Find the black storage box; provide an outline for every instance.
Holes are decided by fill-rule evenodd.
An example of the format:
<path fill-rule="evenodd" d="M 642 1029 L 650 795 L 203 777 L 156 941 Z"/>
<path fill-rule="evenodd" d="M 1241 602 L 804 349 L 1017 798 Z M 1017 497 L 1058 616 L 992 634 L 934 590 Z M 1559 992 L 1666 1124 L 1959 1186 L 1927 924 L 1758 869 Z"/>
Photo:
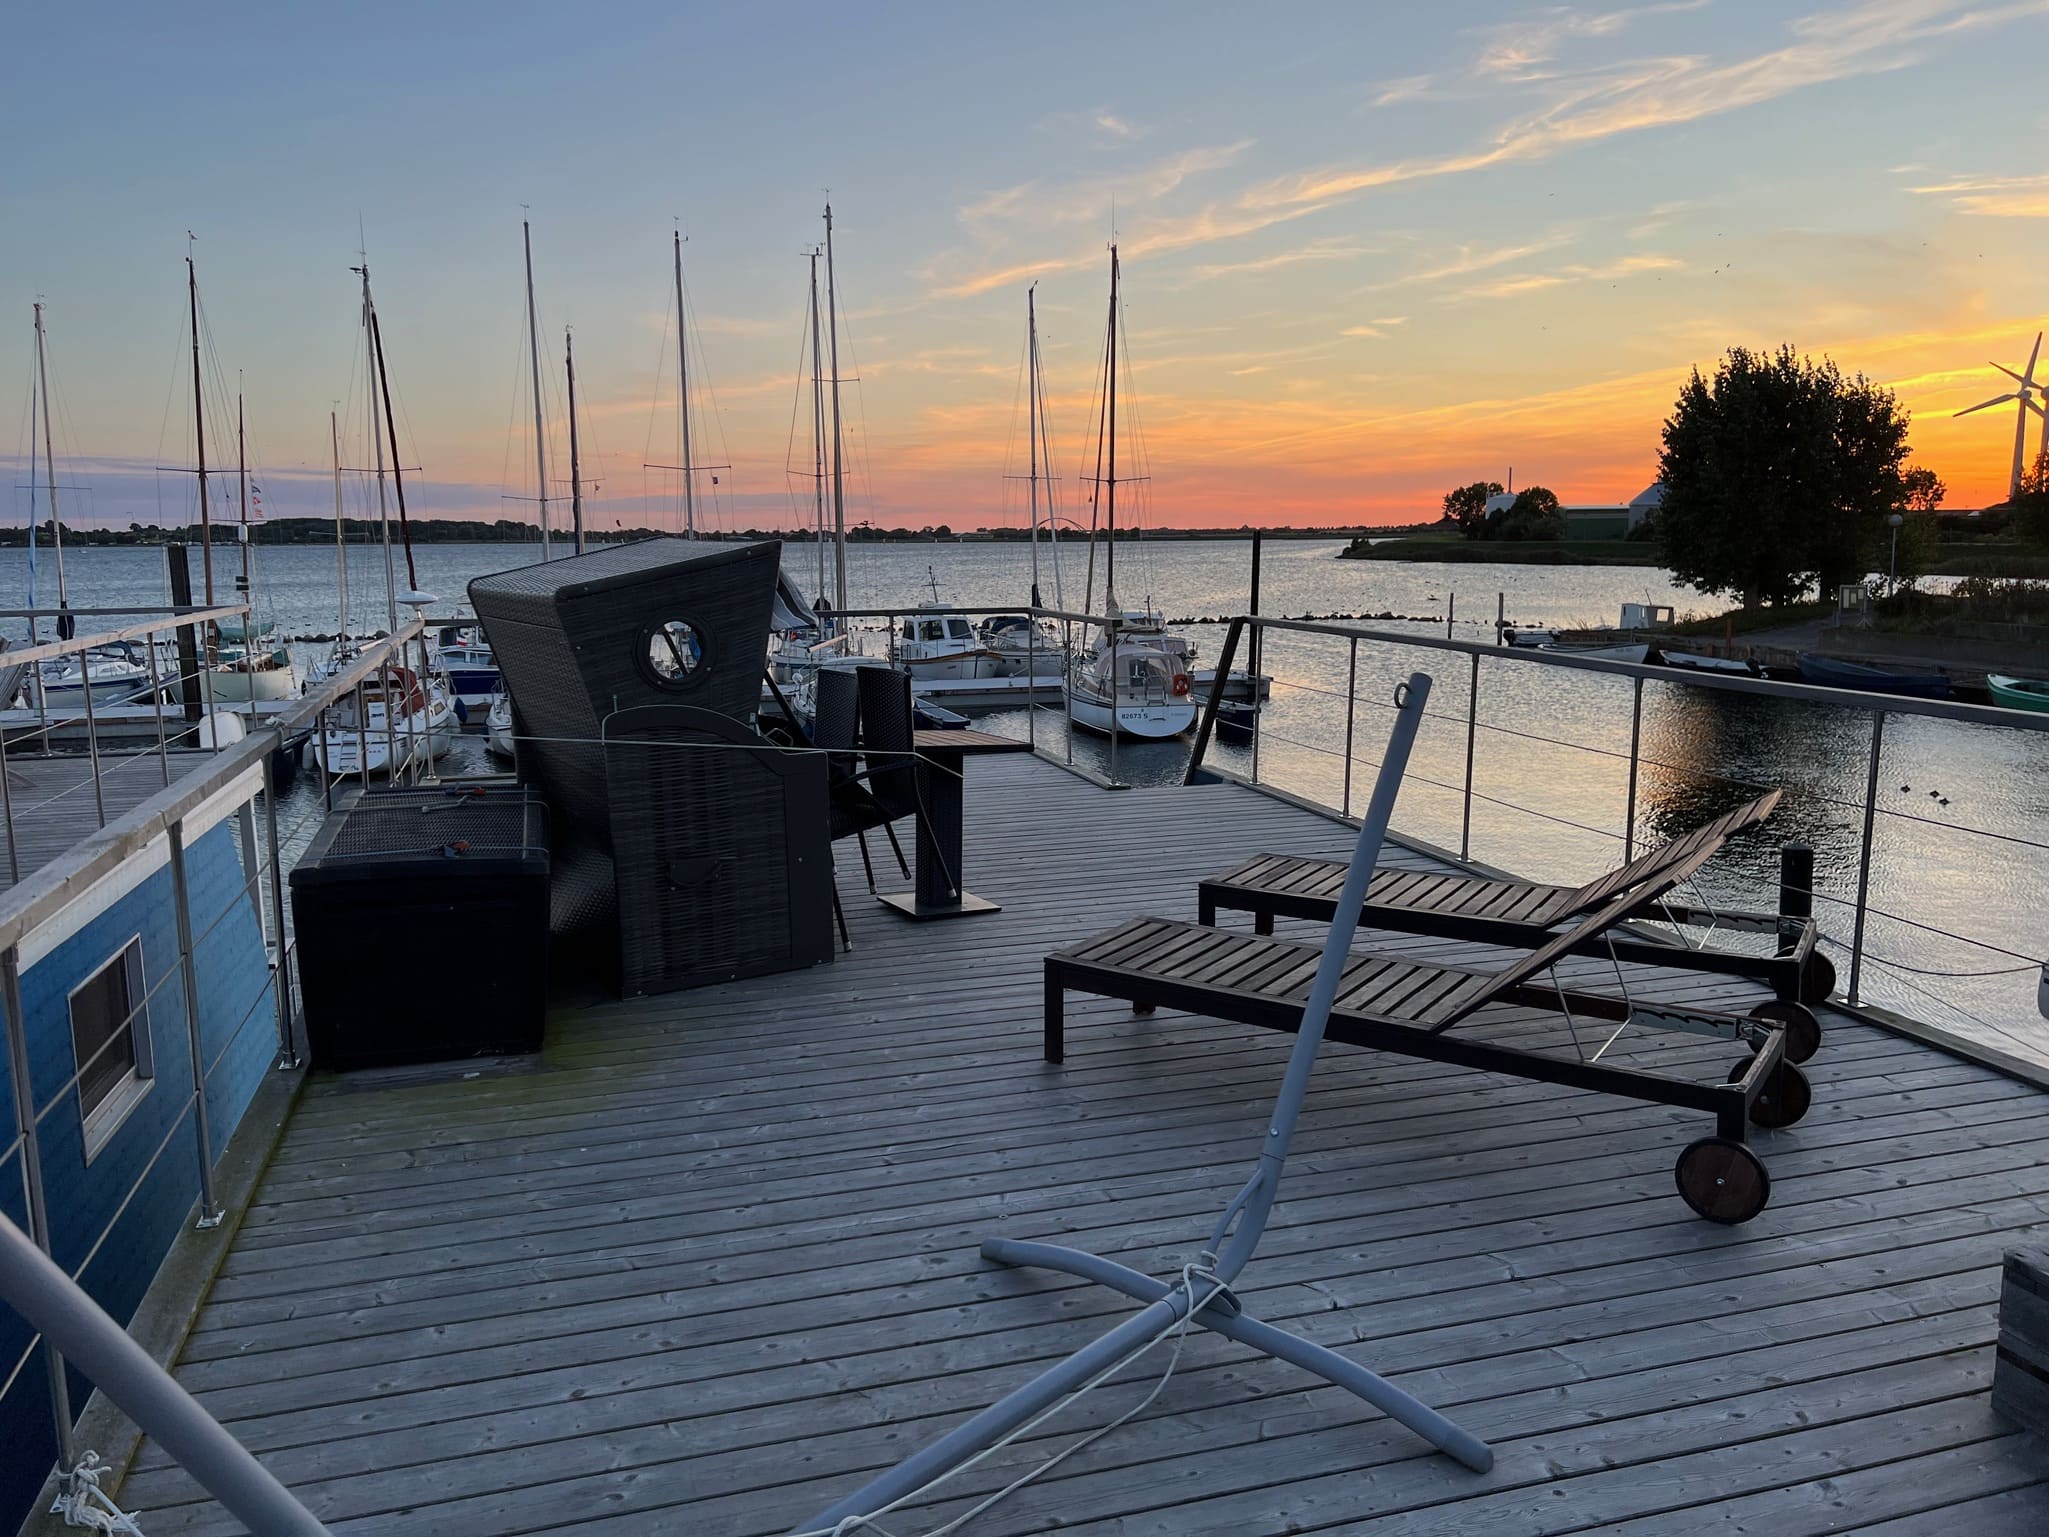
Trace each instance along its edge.
<path fill-rule="evenodd" d="M 315 1065 L 343 1069 L 537 1051 L 541 1048 L 546 1004 L 549 864 L 546 803 L 526 788 L 463 786 L 372 791 L 330 815 L 290 877 L 296 948 L 310 1052 Z"/>

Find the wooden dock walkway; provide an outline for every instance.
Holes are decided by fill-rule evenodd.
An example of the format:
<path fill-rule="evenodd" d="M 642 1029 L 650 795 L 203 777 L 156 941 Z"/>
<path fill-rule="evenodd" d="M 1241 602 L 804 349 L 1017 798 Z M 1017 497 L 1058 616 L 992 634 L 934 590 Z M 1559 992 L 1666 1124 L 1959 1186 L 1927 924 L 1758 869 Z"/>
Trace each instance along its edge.
<path fill-rule="evenodd" d="M 102 826 L 94 791 L 92 758 L 86 753 L 32 756 L 11 740 L 6 769 L 10 817 L 0 831 L 0 892 L 12 888 L 16 869 L 23 881 Z M 107 822 L 111 822 L 165 789 L 163 764 L 153 751 L 103 755 L 100 788 Z M 209 754 L 173 750 L 167 754 L 170 780 L 177 780 Z"/>
<path fill-rule="evenodd" d="M 868 900 L 850 848 L 840 872 L 856 949 L 833 966 L 666 997 L 558 1008 L 538 1066 L 310 1082 L 181 1358 L 180 1379 L 340 1534 L 682 1533 L 695 1537 L 779 1533 L 1093 1337 L 1127 1306 L 1103 1289 L 980 1261 L 982 1236 L 1057 1237 L 1168 1275 L 1192 1255 L 1248 1169 L 1291 1037 L 1072 996 L 1064 1067 L 1040 1060 L 1040 957 L 1137 912 L 1192 919 L 1196 880 L 1256 851 L 1344 853 L 1350 836 L 1332 822 L 1237 785 L 1103 792 L 1038 759 L 971 763 L 966 881 L 1004 912 L 930 927 L 907 924 Z M 1987 1403 L 2000 1255 L 2021 1235 L 2049 1232 L 2049 1093 L 1832 1013 L 1806 1121 L 1754 1139 L 1775 1180 L 1769 1209 L 1736 1230 L 1696 1220 L 1674 1193 L 1672 1162 L 1704 1117 L 1334 1046 L 1322 1058 L 1273 1223 L 1240 1288 L 1257 1314 L 1354 1355 L 1493 1441 L 1495 1470 L 1474 1476 L 1337 1390 L 1198 1330 L 1151 1408 L 971 1524 L 969 1534 L 1577 1533 L 2033 1534 L 2049 1529 L 2049 1449 L 1994 1417 Z M 1067 1414 L 886 1525 L 921 1534 L 1142 1398 L 1167 1365 L 1163 1348 Z M 120 1493 L 154 1537 L 240 1530 L 150 1445 Z M 1732 1048 L 1692 1037 L 1625 1045 L 1629 1060 L 1721 1075 Z M 1638 987 L 1726 1006 L 1761 996 L 1725 979 L 1641 971 Z M 1558 1033 L 1556 1017 L 1500 1014 L 1484 1027 L 1527 1040 Z M 1474 955 L 1470 946 L 1405 940 L 1415 954 Z"/>

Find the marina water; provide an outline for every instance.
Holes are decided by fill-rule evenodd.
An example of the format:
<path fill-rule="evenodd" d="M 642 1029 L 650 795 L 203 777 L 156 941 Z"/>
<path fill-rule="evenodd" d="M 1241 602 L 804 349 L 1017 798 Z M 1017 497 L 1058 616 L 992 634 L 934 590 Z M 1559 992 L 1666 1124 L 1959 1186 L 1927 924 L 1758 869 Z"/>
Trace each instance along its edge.
<path fill-rule="evenodd" d="M 1870 881 L 1863 996 L 1999 1049 L 2049 1064 L 2049 1029 L 2035 1005 L 2044 930 L 2037 905 L 2049 891 L 2049 740 L 2039 734 L 1892 715 L 1885 731 Z M 1870 712 L 1737 696 L 1672 682 L 1645 686 L 1635 848 L 1672 836 L 1770 785 L 1788 795 L 1762 836 L 1732 849 L 1708 868 L 1704 896 L 1734 906 L 1775 904 L 1778 844 L 1796 838 L 1816 848 L 1817 912 L 1826 935 L 1849 942 L 1871 728 Z M 1631 721 L 1629 680 L 1490 657 L 1480 667 L 1469 845 L 1473 859 L 1523 876 L 1575 884 L 1622 860 Z M 1512 622 L 1545 626 L 1613 622 L 1623 602 L 1665 603 L 1706 615 L 1722 608 L 1647 568 L 1340 561 L 1337 540 L 1267 540 L 1263 549 L 1260 611 L 1277 616 L 1363 615 L 1376 630 L 1419 635 L 1453 635 L 1491 640 L 1498 593 Z M 1353 665 L 1348 643 L 1335 637 L 1268 632 L 1259 664 L 1275 680 L 1257 746 L 1257 778 L 1335 808 L 1345 801 L 1345 696 Z M 1420 665 L 1440 681 L 1395 822 L 1399 830 L 1455 851 L 1461 846 L 1469 665 L 1463 657 L 1374 642 L 1358 646 L 1355 739 L 1363 747 L 1382 738 L 1395 680 Z M 1029 550 L 1015 542 L 857 543 L 849 548 L 849 601 L 854 608 L 910 607 L 932 594 L 974 609 L 1020 604 L 1029 588 Z M 1218 658 L 1226 617 L 1249 602 L 1250 542 L 1244 540 L 1156 541 L 1118 547 L 1120 602 L 1160 609 L 1198 643 L 1205 666 Z M 261 548 L 258 602 L 285 636 L 331 634 L 336 624 L 335 551 L 322 545 Z M 168 603 L 168 579 L 161 549 L 98 547 L 67 551 L 71 588 L 80 606 Z M 419 545 L 418 577 L 444 614 L 462 607 L 469 578 L 537 560 L 535 544 Z M 1114 769 L 1108 744 L 1083 734 L 1069 744 L 1056 697 L 1027 721 L 1023 710 L 988 717 L 990 729 L 1036 736 L 1043 749 L 1104 775 Z M 1114 778 L 1134 785 L 1179 783 L 1188 743 L 1117 744 Z M 351 624 L 381 629 L 386 605 L 382 547 L 349 548 Z M 1068 609 L 1084 607 L 1088 556 L 1079 544 L 1063 549 L 1061 594 Z M 26 550 L 0 550 L 0 591 L 28 595 Z M 1249 744 L 1212 743 L 1210 761 L 1243 774 L 1255 769 Z M 815 583 L 815 549 L 790 545 L 785 563 L 807 592 Z M 240 557 L 227 544 L 215 548 L 216 590 L 225 597 Z M 1352 790 L 1362 794 L 1375 764 L 1361 751 L 1350 766 Z M 302 783 L 292 799 L 315 813 L 320 792 Z M 39 602 L 51 601 L 48 552 L 42 552 Z M 1053 572 L 1042 559 L 1041 592 L 1054 605 Z M 324 649 L 302 639 L 293 648 L 306 661 Z M 1220 864 L 1254 851 L 1219 850 Z M 1829 951 L 1847 976 L 1847 949 Z"/>

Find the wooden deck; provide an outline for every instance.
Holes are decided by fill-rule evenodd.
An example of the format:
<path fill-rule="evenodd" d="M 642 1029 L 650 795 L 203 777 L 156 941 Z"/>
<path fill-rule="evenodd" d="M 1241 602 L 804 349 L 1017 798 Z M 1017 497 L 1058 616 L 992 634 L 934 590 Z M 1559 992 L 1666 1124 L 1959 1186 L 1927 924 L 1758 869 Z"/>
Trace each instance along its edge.
<path fill-rule="evenodd" d="M 424 1081 L 313 1081 L 182 1356 L 180 1378 L 339 1533 L 779 1533 L 1094 1336 L 1129 1306 L 1100 1288 L 981 1262 L 981 1236 L 1058 1237 L 1166 1274 L 1188 1259 L 1247 1170 L 1291 1037 L 1072 997 L 1064 1068 L 1040 1060 L 1040 957 L 1137 912 L 1192 918 L 1196 880 L 1258 850 L 1341 853 L 1349 837 L 1330 822 L 1237 786 L 1102 792 L 1037 759 L 970 764 L 967 882 L 1006 911 L 927 928 L 871 904 L 850 851 L 841 876 L 857 950 L 831 967 L 657 999 L 558 1010 L 539 1069 Z M 1994 1418 L 1987 1403 L 1999 1258 L 2020 1233 L 2049 1233 L 2049 1094 L 1833 1014 L 1804 1123 L 1755 1138 L 1776 1182 L 1770 1208 L 1738 1230 L 1695 1220 L 1674 1194 L 1672 1162 L 1704 1117 L 1332 1046 L 1323 1057 L 1273 1224 L 1241 1287 L 1254 1312 L 1356 1356 L 1492 1440 L 1496 1469 L 1474 1476 L 1335 1389 L 1197 1330 L 1152 1407 L 972 1524 L 968 1532 L 1510 1534 L 1860 1531 L 1894 1537 L 2040 1533 L 2049 1527 L 2049 1449 Z M 1047 1429 L 886 1523 L 900 1537 L 926 1531 L 1085 1430 L 1127 1411 L 1165 1368 L 1159 1352 Z M 121 1493 L 154 1537 L 240 1530 L 149 1446 Z M 1631 1059 L 1721 1075 L 1732 1049 L 1692 1038 L 1631 1045 Z M 1755 995 L 1722 978 L 1640 973 L 1637 985 L 1725 1006 Z M 1529 1040 L 1558 1026 L 1501 1012 L 1483 1027 Z M 1408 940 L 1409 952 L 1473 957 L 1471 947 Z"/>
<path fill-rule="evenodd" d="M 23 881 L 102 826 L 95 799 L 91 758 L 88 754 L 31 756 L 11 737 L 6 769 L 11 816 L 0 830 L 0 892 L 14 885 L 15 863 Z M 102 757 L 101 794 L 105 804 L 105 820 L 109 823 L 161 791 L 167 782 L 155 751 L 139 753 L 131 749 Z M 168 754 L 170 779 L 176 779 L 209 754 L 174 750 Z M 9 857 L 8 839 L 13 840 L 13 862 Z"/>

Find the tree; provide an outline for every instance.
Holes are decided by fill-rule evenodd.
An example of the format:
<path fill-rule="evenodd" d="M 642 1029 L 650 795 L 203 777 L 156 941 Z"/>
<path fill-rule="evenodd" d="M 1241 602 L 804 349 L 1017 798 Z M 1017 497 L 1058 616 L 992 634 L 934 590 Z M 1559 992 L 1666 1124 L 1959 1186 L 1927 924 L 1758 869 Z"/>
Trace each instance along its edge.
<path fill-rule="evenodd" d="M 1935 472 L 1924 467 L 1917 466 L 1904 471 L 1901 478 L 1905 494 L 1906 509 L 1911 512 L 1933 514 L 1937 512 L 1946 496 L 1946 485 Z"/>
<path fill-rule="evenodd" d="M 1518 494 L 1510 506 L 1488 517 L 1486 537 L 1506 541 L 1556 541 L 1565 538 L 1565 522 L 1558 498 L 1548 488 L 1532 486 Z"/>
<path fill-rule="evenodd" d="M 1848 380 L 1825 358 L 1818 364 L 1783 346 L 1773 355 L 1732 347 L 1709 383 L 1694 371 L 1664 426 L 1659 476 L 1666 487 L 1659 515 L 1666 556 L 1674 577 L 1705 593 L 1736 593 L 1746 607 L 1793 602 L 1818 583 L 1823 593 L 1862 576 L 1886 517 L 1907 505 L 1903 468 L 1908 418 L 1891 393 L 1860 375 Z"/>
<path fill-rule="evenodd" d="M 1485 517 L 1486 505 L 1489 498 L 1503 493 L 1503 485 L 1489 481 L 1476 481 L 1446 493 L 1442 503 L 1444 515 L 1453 520 L 1469 539 L 1480 537 L 1480 527 Z"/>
<path fill-rule="evenodd" d="M 2049 453 L 2037 458 L 2035 464 L 2024 472 L 2019 491 L 2010 501 L 2014 527 L 2024 541 L 2039 548 L 2049 549 Z"/>

